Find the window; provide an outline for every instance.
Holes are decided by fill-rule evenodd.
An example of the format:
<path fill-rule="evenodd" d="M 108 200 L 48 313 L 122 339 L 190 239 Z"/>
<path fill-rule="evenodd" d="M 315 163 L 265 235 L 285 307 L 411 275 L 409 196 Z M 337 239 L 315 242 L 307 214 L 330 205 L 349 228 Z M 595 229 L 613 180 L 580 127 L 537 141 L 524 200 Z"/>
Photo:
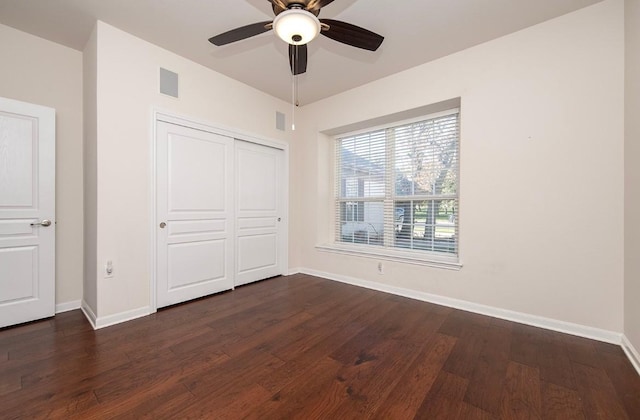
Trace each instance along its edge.
<path fill-rule="evenodd" d="M 459 165 L 459 113 L 457 109 L 413 121 L 362 133 L 340 136 L 336 141 L 336 242 L 343 244 L 358 244 L 376 247 L 383 251 L 397 251 L 420 252 L 423 257 L 436 256 L 458 257 L 458 218 L 459 206 L 458 187 Z"/>

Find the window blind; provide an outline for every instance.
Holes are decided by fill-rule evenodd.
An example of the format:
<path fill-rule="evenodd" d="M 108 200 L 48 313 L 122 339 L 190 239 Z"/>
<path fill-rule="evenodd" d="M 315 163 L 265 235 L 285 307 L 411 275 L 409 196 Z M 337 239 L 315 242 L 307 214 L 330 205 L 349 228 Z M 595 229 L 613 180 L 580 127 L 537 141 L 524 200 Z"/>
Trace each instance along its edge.
<path fill-rule="evenodd" d="M 335 240 L 340 243 L 361 244 L 386 248 L 458 256 L 458 220 L 459 204 L 458 189 L 459 167 L 459 113 L 457 109 L 445 113 L 415 121 L 378 129 L 368 132 L 342 136 L 336 139 L 336 163 Z"/>

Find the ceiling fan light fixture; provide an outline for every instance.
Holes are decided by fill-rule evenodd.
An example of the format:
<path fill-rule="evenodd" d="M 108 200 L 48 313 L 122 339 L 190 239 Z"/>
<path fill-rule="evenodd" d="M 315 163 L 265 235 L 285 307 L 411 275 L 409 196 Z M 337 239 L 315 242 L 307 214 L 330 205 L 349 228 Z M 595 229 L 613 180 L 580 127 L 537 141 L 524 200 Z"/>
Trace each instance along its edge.
<path fill-rule="evenodd" d="M 317 17 L 308 11 L 301 9 L 289 9 L 277 15 L 273 23 L 273 27 L 278 36 L 284 41 L 292 45 L 302 45 L 307 43 L 317 37 L 321 29 L 321 24 Z"/>

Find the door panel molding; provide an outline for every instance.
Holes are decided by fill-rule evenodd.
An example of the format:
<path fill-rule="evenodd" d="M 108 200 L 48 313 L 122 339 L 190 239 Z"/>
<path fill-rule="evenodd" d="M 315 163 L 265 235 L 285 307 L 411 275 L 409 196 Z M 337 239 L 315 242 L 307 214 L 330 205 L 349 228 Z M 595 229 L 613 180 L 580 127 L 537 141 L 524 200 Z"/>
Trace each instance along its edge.
<path fill-rule="evenodd" d="M 0 327 L 8 326 L 53 316 L 55 312 L 55 109 L 4 98 L 0 98 L 0 177 Z M 39 224 L 46 219 L 54 222 L 49 224 Z"/>

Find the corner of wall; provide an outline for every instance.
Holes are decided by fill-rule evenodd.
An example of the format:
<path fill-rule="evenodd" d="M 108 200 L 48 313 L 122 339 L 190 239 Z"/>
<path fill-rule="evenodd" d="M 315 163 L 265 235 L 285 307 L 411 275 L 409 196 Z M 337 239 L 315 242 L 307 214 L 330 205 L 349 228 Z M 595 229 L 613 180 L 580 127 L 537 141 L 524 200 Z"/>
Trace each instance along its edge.
<path fill-rule="evenodd" d="M 640 186 L 640 168 L 638 164 L 640 160 L 640 122 L 637 117 L 640 112 L 640 0 L 625 0 L 625 135 L 624 156 L 625 162 L 624 233 L 624 331 L 626 343 L 625 351 L 635 356 L 635 365 L 638 369 L 639 357 L 636 349 L 640 349 L 640 307 L 637 303 L 640 293 L 640 261 L 637 256 L 640 251 Z"/>
<path fill-rule="evenodd" d="M 96 318 L 97 318 L 94 311 L 84 299 L 83 299 L 81 303 L 81 309 L 87 319 L 95 331 L 96 328 L 97 330 L 96 323 Z"/>
<path fill-rule="evenodd" d="M 84 269 L 83 282 L 83 307 L 91 308 L 93 322 L 95 326 L 95 312 L 97 312 L 97 284 L 96 280 L 97 266 L 97 185 L 97 56 L 97 25 L 83 50 L 83 179 L 83 187 L 84 191 L 83 204 L 84 209 L 83 232 L 84 243 L 83 256 Z"/>
<path fill-rule="evenodd" d="M 622 337 L 622 347 L 627 356 L 634 367 L 640 375 L 640 353 L 633 345 L 624 334 Z"/>

